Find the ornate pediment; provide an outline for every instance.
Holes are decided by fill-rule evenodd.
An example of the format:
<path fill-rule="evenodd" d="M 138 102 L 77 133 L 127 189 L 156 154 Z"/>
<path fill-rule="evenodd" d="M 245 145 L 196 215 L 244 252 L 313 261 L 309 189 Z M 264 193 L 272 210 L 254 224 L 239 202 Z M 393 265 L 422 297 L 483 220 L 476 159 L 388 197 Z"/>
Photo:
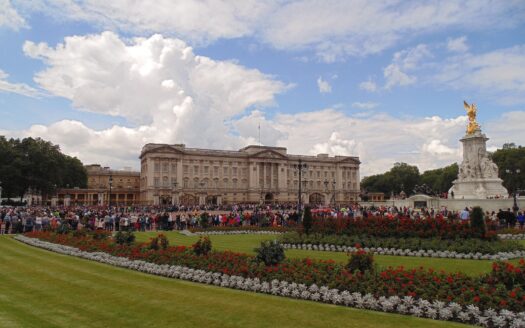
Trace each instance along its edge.
<path fill-rule="evenodd" d="M 256 158 L 262 158 L 281 159 L 288 159 L 287 156 L 284 155 L 272 150 L 263 150 L 263 151 L 256 153 L 249 157 Z"/>
<path fill-rule="evenodd" d="M 167 145 L 147 145 L 147 148 L 145 147 L 142 152 L 140 158 L 149 153 L 152 154 L 186 154 L 182 150 L 178 149 L 175 147 L 165 144 Z"/>
<path fill-rule="evenodd" d="M 348 163 L 355 164 L 359 165 L 361 163 L 357 157 L 343 157 L 337 162 L 340 163 Z"/>

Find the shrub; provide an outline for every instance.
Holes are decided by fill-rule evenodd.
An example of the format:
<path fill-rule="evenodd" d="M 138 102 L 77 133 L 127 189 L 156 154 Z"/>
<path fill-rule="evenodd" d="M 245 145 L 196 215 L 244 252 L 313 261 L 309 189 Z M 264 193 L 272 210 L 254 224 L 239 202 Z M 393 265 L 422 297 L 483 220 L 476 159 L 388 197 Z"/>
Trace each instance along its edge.
<path fill-rule="evenodd" d="M 310 207 L 306 207 L 305 210 L 303 220 L 303 225 L 304 231 L 308 234 L 310 233 L 313 225 L 313 220 L 311 211 Z"/>
<path fill-rule="evenodd" d="M 256 255 L 256 260 L 259 262 L 264 262 L 266 266 L 276 265 L 282 262 L 285 258 L 285 253 L 283 247 L 278 241 L 274 240 L 274 241 L 262 241 L 260 247 L 255 249 Z"/>
<path fill-rule="evenodd" d="M 110 232 L 102 230 L 96 230 L 93 234 L 92 236 L 94 240 L 104 240 L 109 238 L 111 234 Z"/>
<path fill-rule="evenodd" d="M 151 237 L 149 243 L 148 248 L 154 250 L 158 250 L 159 248 L 159 242 L 158 237 Z"/>
<path fill-rule="evenodd" d="M 72 234 L 74 237 L 78 238 L 82 237 L 86 237 L 88 234 L 88 230 L 85 228 L 81 228 L 83 229 L 74 230 Z"/>
<path fill-rule="evenodd" d="M 477 206 L 472 209 L 470 224 L 473 232 L 479 234 L 479 237 L 483 237 L 486 233 L 486 229 L 483 210 L 478 206 Z"/>
<path fill-rule="evenodd" d="M 158 237 L 161 249 L 166 250 L 169 246 L 169 241 L 165 235 L 163 234 L 159 234 Z"/>
<path fill-rule="evenodd" d="M 130 231 L 119 231 L 115 234 L 114 238 L 115 242 L 120 245 L 132 245 L 135 240 L 135 235 Z"/>
<path fill-rule="evenodd" d="M 207 212 L 203 212 L 205 213 L 202 213 L 199 219 L 200 227 L 204 228 L 204 229 L 208 227 L 209 225 L 209 214 Z"/>
<path fill-rule="evenodd" d="M 71 227 L 66 223 L 62 223 L 57 227 L 56 232 L 56 233 L 61 234 L 67 234 L 71 231 Z"/>
<path fill-rule="evenodd" d="M 207 255 L 211 250 L 212 249 L 212 245 L 211 241 L 208 236 L 203 236 L 205 237 L 200 237 L 198 241 L 194 244 L 192 246 L 195 254 L 200 256 L 201 255 Z"/>
<path fill-rule="evenodd" d="M 349 261 L 347 265 L 347 270 L 353 273 L 359 271 L 363 273 L 367 271 L 372 273 L 374 270 L 373 255 L 372 253 L 368 253 L 362 249 L 358 249 L 357 251 L 352 253 L 350 257 Z"/>

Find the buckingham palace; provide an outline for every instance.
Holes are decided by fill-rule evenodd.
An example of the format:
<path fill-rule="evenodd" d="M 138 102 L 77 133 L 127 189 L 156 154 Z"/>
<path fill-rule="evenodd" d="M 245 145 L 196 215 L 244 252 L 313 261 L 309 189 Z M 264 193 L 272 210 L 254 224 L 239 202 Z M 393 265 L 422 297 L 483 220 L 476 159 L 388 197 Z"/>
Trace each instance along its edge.
<path fill-rule="evenodd" d="M 186 205 L 256 203 L 280 203 L 297 202 L 300 194 L 303 204 L 346 204 L 358 200 L 360 187 L 359 158 L 350 156 L 330 156 L 326 153 L 313 156 L 287 154 L 287 148 L 250 145 L 237 151 L 188 148 L 183 144 L 156 144 L 150 143 L 143 146 L 140 157 L 141 162 L 140 183 L 140 198 L 143 203 L 153 205 Z"/>

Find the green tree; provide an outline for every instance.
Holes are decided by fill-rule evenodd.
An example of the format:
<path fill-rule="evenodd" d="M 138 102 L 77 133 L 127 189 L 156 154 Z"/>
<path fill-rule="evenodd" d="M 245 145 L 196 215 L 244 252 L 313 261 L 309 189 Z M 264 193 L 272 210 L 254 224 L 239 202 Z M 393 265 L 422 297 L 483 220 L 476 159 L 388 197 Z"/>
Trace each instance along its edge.
<path fill-rule="evenodd" d="M 492 159 L 499 169 L 499 177 L 503 180 L 503 184 L 511 194 L 516 189 L 525 189 L 525 147 L 517 146 L 513 143 L 507 143 L 509 144 L 504 144 L 502 149 L 499 149 L 492 153 Z M 515 173 L 518 169 L 521 173 Z"/>
<path fill-rule="evenodd" d="M 425 171 L 420 178 L 420 182 L 425 184 L 432 188 L 435 192 L 440 193 L 447 192 L 452 186 L 452 182 L 457 178 L 458 172 L 458 166 L 455 162 L 454 164 L 438 169 Z"/>
<path fill-rule="evenodd" d="M 486 227 L 485 223 L 483 210 L 478 206 L 477 206 L 472 209 L 472 213 L 470 215 L 470 223 L 472 230 L 473 230 L 478 233 L 480 238 L 484 237 L 486 232 Z"/>
<path fill-rule="evenodd" d="M 408 194 L 411 193 L 416 184 L 418 184 L 420 179 L 419 170 L 417 166 L 413 166 L 406 163 L 395 163 L 392 169 L 385 173 L 364 178 L 361 182 L 362 188 L 372 192 L 382 192 L 388 195 L 392 192 L 399 193 L 403 190 Z"/>
<path fill-rule="evenodd" d="M 21 197 L 30 189 L 36 192 L 40 192 L 44 196 L 48 195 L 54 192 L 56 188 L 65 187 L 69 185 L 71 187 L 86 187 L 87 183 L 87 174 L 85 168 L 77 158 L 71 157 L 61 153 L 59 146 L 43 140 L 39 138 L 11 139 L 7 140 L 3 135 L 0 139 L 0 177 L 5 197 Z"/>

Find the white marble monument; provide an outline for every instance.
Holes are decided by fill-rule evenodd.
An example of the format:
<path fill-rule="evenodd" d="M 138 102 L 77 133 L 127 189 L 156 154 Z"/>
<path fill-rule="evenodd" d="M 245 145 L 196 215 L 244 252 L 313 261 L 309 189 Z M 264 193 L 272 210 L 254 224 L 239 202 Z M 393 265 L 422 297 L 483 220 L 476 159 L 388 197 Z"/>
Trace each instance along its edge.
<path fill-rule="evenodd" d="M 498 167 L 489 157 L 486 151 L 486 141 L 489 139 L 482 133 L 479 125 L 476 121 L 476 108 L 475 104 L 469 105 L 465 101 L 464 104 L 469 118 L 469 122 L 466 135 L 460 140 L 463 145 L 463 160 L 459 167 L 458 177 L 449 191 L 449 197 L 457 199 L 473 199 L 502 198 L 508 197 L 508 191 L 502 186 L 502 181 L 498 176 Z"/>

